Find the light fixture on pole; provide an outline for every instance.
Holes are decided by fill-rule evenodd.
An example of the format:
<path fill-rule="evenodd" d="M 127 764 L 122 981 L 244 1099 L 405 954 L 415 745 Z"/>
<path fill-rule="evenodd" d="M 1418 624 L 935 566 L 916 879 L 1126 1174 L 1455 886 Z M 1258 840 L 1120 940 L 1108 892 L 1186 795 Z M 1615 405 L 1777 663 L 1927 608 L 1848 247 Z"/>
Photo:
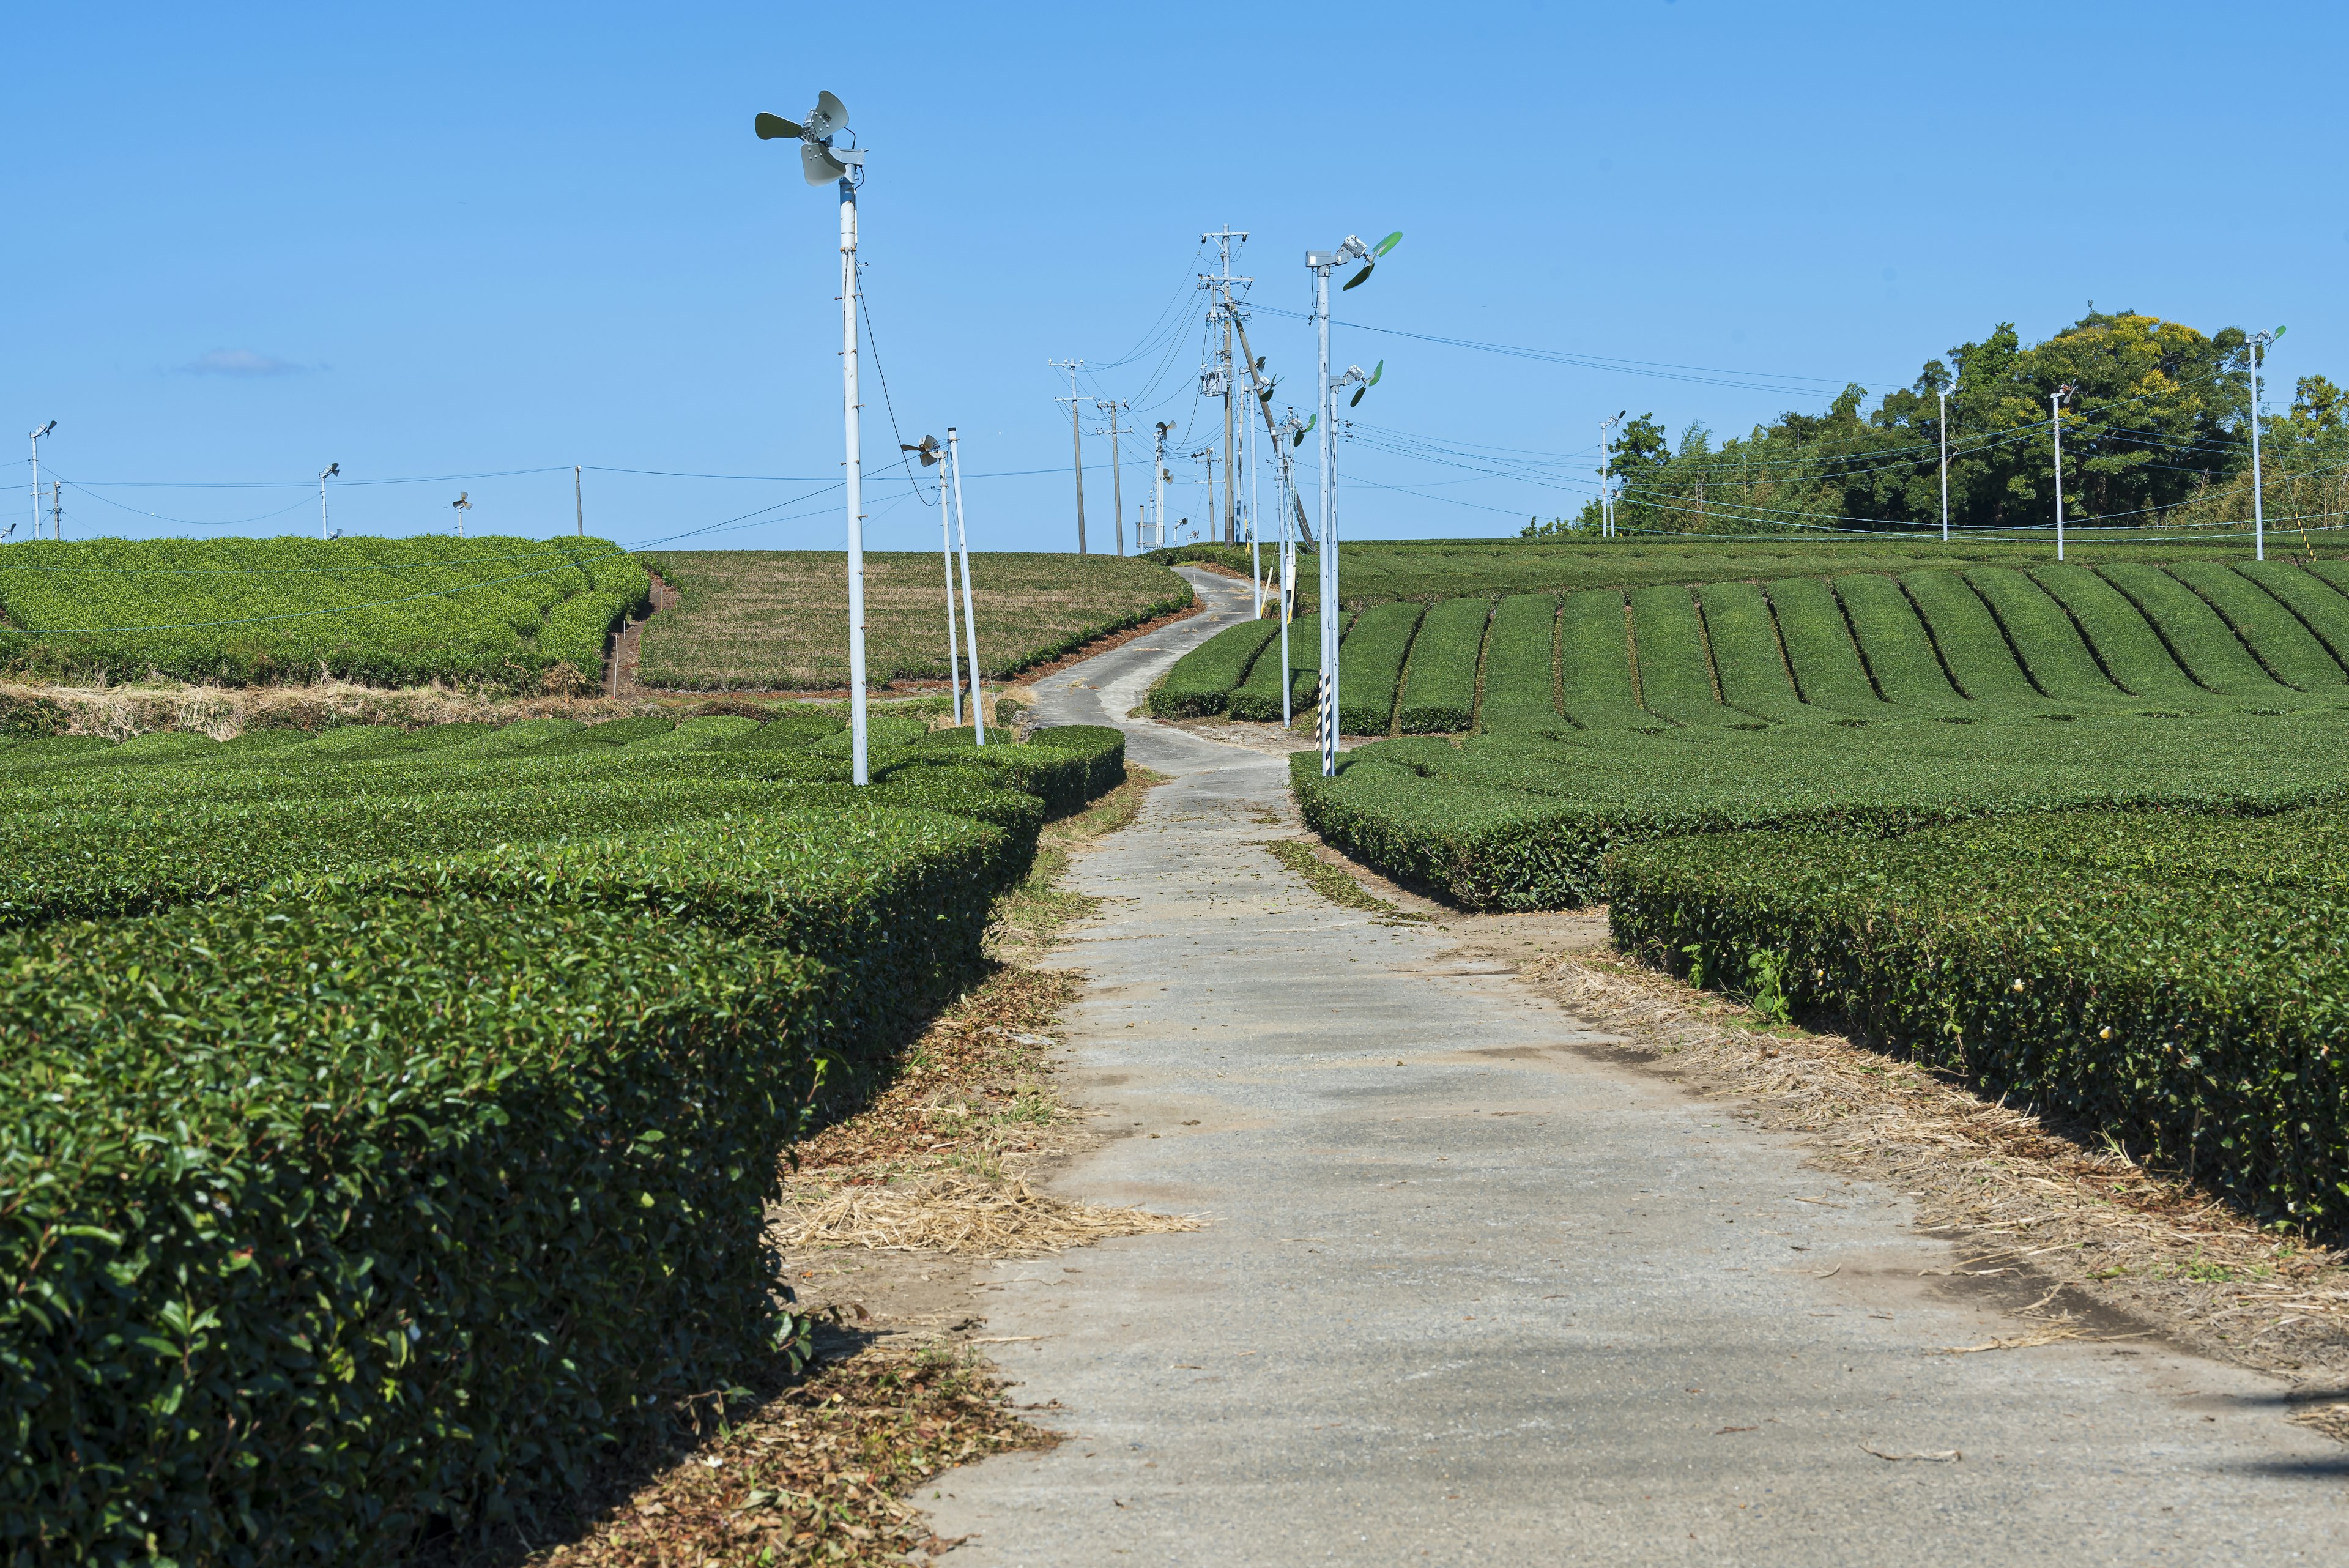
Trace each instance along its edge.
<path fill-rule="evenodd" d="M 1319 410 L 1321 529 L 1319 573 L 1320 675 L 1316 725 L 1324 777 L 1335 775 L 1338 747 L 1339 666 L 1338 466 L 1335 398 L 1341 386 L 1360 384 L 1349 406 L 1355 406 L 1382 373 L 1382 362 L 1369 375 L 1351 366 L 1342 378 L 1333 380 L 1330 371 L 1329 290 L 1330 275 L 1336 266 L 1360 261 L 1362 268 L 1341 286 L 1343 291 L 1358 286 L 1371 276 L 1377 261 L 1401 242 L 1402 234 L 1396 231 L 1373 246 L 1350 234 L 1332 251 L 1309 251 L 1305 262 L 1314 277 Z"/>
<path fill-rule="evenodd" d="M 945 582 L 951 707 L 954 726 L 959 728 L 962 722 L 962 703 L 955 606 L 955 576 L 948 496 L 945 472 L 940 472 L 938 492 Z M 901 452 L 915 453 L 926 468 L 944 462 L 943 450 L 934 436 L 926 434 L 918 444 L 899 443 Z"/>
<path fill-rule="evenodd" d="M 54 431 L 57 421 L 52 420 L 28 432 L 32 459 L 32 529 L 28 538 L 36 540 L 39 535 L 40 503 L 40 487 L 38 460 L 38 441 Z"/>
<path fill-rule="evenodd" d="M 1611 479 L 1611 452 L 1607 436 L 1609 429 L 1622 421 L 1628 412 L 1627 409 L 1599 424 L 1599 443 L 1602 461 L 1599 472 L 1602 483 L 1600 490 L 1602 537 L 1610 538 L 1615 535 Z"/>
<path fill-rule="evenodd" d="M 862 534 L 861 448 L 858 392 L 858 335 L 856 324 L 857 190 L 863 182 L 864 152 L 853 147 L 836 147 L 835 137 L 848 128 L 849 113 L 840 99 L 828 91 L 821 91 L 816 105 L 799 124 L 762 111 L 754 118 L 754 130 L 761 140 L 798 139 L 804 178 L 811 187 L 836 182 L 840 212 L 846 522 L 853 783 L 859 787 L 869 784 Z"/>
<path fill-rule="evenodd" d="M 2252 456 L 2252 487 L 2254 509 L 2255 559 L 2264 561 L 2263 527 L 2263 493 L 2261 483 L 2261 441 L 2259 406 L 2259 373 L 2261 352 L 2285 333 L 2286 328 L 2281 326 L 2271 331 L 2252 335 L 2249 340 L 2251 351 L 2251 391 L 2250 418 Z"/>
<path fill-rule="evenodd" d="M 961 566 L 964 630 L 968 659 L 975 743 L 982 748 L 987 743 L 981 670 L 976 639 L 967 526 L 959 482 L 960 474 L 957 428 L 949 426 L 947 432 L 947 447 Z"/>
<path fill-rule="evenodd" d="M 2060 386 L 2051 396 L 2051 428 L 2053 434 L 2054 467 L 2054 515 L 2057 555 L 2059 563 L 2064 559 L 2064 524 L 2062 489 L 2062 462 L 2060 415 L 2062 404 L 2075 395 L 2076 384 L 2067 382 Z"/>
<path fill-rule="evenodd" d="M 326 480 L 339 475 L 339 463 L 335 462 L 320 472 L 319 476 L 322 542 L 331 537 L 328 527 L 328 509 Z"/>
<path fill-rule="evenodd" d="M 457 536 L 461 539 L 465 537 L 465 515 L 471 508 L 468 492 L 460 492 L 460 496 L 450 505 L 456 515 Z"/>

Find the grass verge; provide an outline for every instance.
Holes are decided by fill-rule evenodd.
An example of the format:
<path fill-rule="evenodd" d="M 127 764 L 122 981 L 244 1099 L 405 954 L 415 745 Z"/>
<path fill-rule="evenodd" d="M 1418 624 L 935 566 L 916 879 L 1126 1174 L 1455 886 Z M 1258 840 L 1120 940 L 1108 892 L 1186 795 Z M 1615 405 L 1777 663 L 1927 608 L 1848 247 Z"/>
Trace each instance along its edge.
<path fill-rule="evenodd" d="M 1417 923 L 1428 920 L 1425 915 L 1403 909 L 1368 892 L 1342 869 L 1318 857 L 1310 842 L 1299 839 L 1263 840 L 1263 846 L 1286 867 L 1299 875 L 1313 891 L 1338 906 L 1371 912 L 1383 923 Z"/>

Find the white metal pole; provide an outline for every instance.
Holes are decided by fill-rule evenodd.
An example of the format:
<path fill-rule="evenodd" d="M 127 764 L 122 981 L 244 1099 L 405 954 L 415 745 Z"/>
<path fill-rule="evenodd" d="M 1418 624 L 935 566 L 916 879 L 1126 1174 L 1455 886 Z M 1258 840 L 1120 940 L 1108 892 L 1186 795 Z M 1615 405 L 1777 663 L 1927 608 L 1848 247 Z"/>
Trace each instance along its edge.
<path fill-rule="evenodd" d="M 958 665 L 957 637 L 955 607 L 955 568 L 950 524 L 947 476 L 943 467 L 938 477 L 942 550 L 944 566 L 950 690 L 954 726 L 959 728 L 962 722 L 961 682 Z"/>
<path fill-rule="evenodd" d="M 1154 547 L 1164 548 L 1166 543 L 1164 520 L 1165 441 L 1165 429 L 1163 423 L 1157 428 L 1154 452 L 1153 483 L 1154 495 L 1153 507 Z"/>
<path fill-rule="evenodd" d="M 326 488 L 326 473 L 322 471 L 319 477 L 321 527 L 321 537 L 323 542 L 328 539 L 328 504 Z"/>
<path fill-rule="evenodd" d="M 1283 729 L 1293 728 L 1289 677 L 1289 624 L 1293 604 L 1294 545 L 1291 533 L 1292 478 L 1287 448 L 1282 448 L 1279 504 L 1281 508 L 1279 639 Z"/>
<path fill-rule="evenodd" d="M 2261 447 L 2259 411 L 2259 375 L 2261 343 L 2255 337 L 2251 343 L 2250 417 L 2251 439 L 2254 515 L 2255 559 L 2264 561 L 2263 533 L 2263 501 L 2261 483 Z"/>
<path fill-rule="evenodd" d="M 1319 734 L 1322 776 L 1335 776 L 1338 727 L 1337 558 L 1339 541 L 1336 513 L 1336 465 L 1335 397 L 1330 379 L 1329 293 L 1330 266 L 1326 264 L 1314 268 L 1321 439 L 1319 445 L 1321 537 L 1319 578 L 1320 651 Z"/>
<path fill-rule="evenodd" d="M 1940 408 L 1940 418 L 1941 530 L 1942 543 L 1947 544 L 1950 538 L 1946 394 L 1946 388 L 1937 386 L 1937 398 Z"/>
<path fill-rule="evenodd" d="M 842 304 L 843 307 L 845 500 L 850 648 L 850 694 L 854 784 L 861 787 L 869 784 L 862 525 L 861 444 L 856 314 L 857 209 L 854 187 L 847 179 L 838 182 L 841 202 Z"/>
<path fill-rule="evenodd" d="M 947 432 L 948 459 L 953 471 L 952 487 L 961 562 L 963 616 L 976 744 L 983 746 L 987 743 L 981 667 L 976 639 L 966 516 L 963 508 L 957 431 L 950 426 Z"/>
<path fill-rule="evenodd" d="M 1240 450 L 1250 478 L 1246 504 L 1251 559 L 1251 571 L 1255 616 L 1261 619 L 1264 607 L 1264 575 L 1262 569 L 1257 507 L 1258 493 L 1254 431 L 1252 423 L 1243 419 L 1240 431 Z"/>
<path fill-rule="evenodd" d="M 2062 490 L 2062 467 L 2060 432 L 2060 411 L 2062 392 L 2051 393 L 2051 426 L 2053 436 L 2054 464 L 2054 507 L 2056 545 L 2059 563 L 2064 559 L 2064 515 Z"/>
<path fill-rule="evenodd" d="M 584 492 L 581 476 L 581 465 L 574 465 L 574 513 L 575 535 L 584 538 Z"/>
<path fill-rule="evenodd" d="M 40 529 L 40 487 L 38 460 L 38 440 L 47 431 L 39 429 L 30 431 L 30 444 L 32 469 L 31 508 L 32 526 L 28 538 L 38 540 Z"/>
<path fill-rule="evenodd" d="M 1612 421 L 1602 421 L 1599 428 L 1602 462 L 1599 472 L 1601 479 L 1601 538 L 1612 537 L 1612 513 L 1609 483 L 1612 456 L 1608 448 L 1608 431 Z"/>

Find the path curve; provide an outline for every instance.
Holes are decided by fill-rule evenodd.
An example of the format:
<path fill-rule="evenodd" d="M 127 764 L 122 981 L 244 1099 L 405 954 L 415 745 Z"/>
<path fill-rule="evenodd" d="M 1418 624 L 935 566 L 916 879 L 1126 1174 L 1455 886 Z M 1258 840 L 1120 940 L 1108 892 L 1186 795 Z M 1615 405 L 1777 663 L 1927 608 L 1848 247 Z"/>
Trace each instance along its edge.
<path fill-rule="evenodd" d="M 1109 902 L 1057 955 L 1092 981 L 1065 1020 L 1061 1086 L 1112 1139 L 1055 1179 L 1064 1196 L 1212 1216 L 1204 1232 L 1137 1237 L 980 1272 L 991 1355 L 1067 1442 L 948 1472 L 920 1497 L 959 1563 L 1039 1568 L 1105 1564 L 1735 1563 L 1848 1564 L 2343 1562 L 2341 1448 L 2284 1419 L 2281 1383 L 2144 1341 L 1949 1355 L 2033 1326 L 1946 1288 L 1952 1248 L 1914 1233 L 1900 1193 L 1807 1168 L 1798 1138 L 1751 1129 L 1712 1103 L 1589 1051 L 1609 1040 L 1486 961 L 1466 961 L 1443 929 L 1384 924 L 1318 899 L 1258 846 L 1293 822 L 1280 760 L 1125 716 L 1176 654 L 1247 610 L 1246 586 L 1193 572 L 1207 613 L 1061 672 L 1040 693 L 1040 719 L 1121 725 L 1134 761 L 1170 775 L 1134 825 L 1082 855 L 1069 882 Z"/>

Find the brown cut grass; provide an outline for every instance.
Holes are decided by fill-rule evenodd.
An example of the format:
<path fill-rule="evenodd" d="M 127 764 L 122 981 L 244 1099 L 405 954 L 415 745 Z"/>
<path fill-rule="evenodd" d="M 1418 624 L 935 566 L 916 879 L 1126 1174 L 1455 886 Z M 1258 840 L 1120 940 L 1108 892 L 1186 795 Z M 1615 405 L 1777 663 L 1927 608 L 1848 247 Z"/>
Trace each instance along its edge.
<path fill-rule="evenodd" d="M 679 602 L 644 623 L 636 677 L 645 686 L 690 690 L 829 691 L 844 687 L 848 680 L 845 555 L 816 551 L 663 552 L 647 563 L 679 592 Z M 988 680 L 1001 680 L 1094 639 L 1150 619 L 1192 599 L 1190 586 L 1166 567 L 1132 557 L 992 552 L 971 556 L 972 594 L 982 669 Z M 864 556 L 867 678 L 872 682 L 944 680 L 947 675 L 945 564 L 936 552 L 869 552 Z"/>

